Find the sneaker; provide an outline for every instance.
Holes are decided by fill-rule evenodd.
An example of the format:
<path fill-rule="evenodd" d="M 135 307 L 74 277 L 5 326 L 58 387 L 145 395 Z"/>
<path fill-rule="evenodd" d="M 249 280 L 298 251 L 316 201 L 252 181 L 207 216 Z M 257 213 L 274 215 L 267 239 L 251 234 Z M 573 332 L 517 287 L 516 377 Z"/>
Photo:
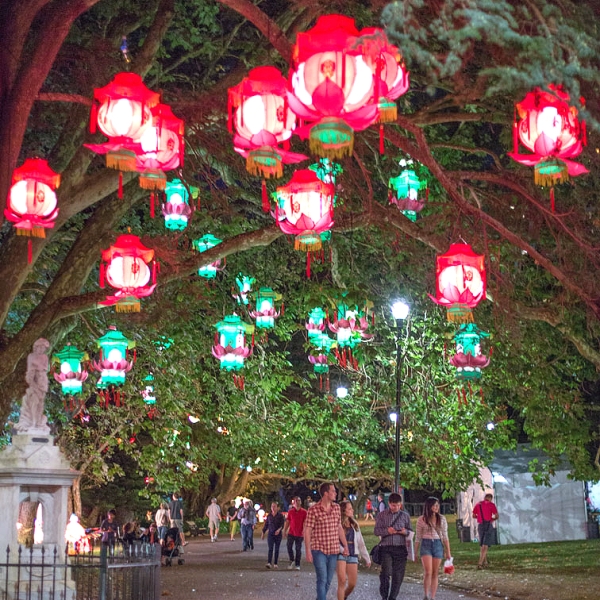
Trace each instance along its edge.
<path fill-rule="evenodd" d="M 298 566 L 295 566 L 295 570 L 300 571 L 300 565 L 296 565 Z"/>
<path fill-rule="evenodd" d="M 288 567 L 288 570 L 290 570 L 294 569 L 295 565 L 294 561 L 293 563 L 292 561 Z"/>
<path fill-rule="evenodd" d="M 187 546 L 189 542 L 188 543 L 187 541 L 183 543 L 183 546 Z"/>
<path fill-rule="evenodd" d="M 272 565 L 273 569 L 278 569 L 278 565 L 276 564 L 274 564 Z"/>
<path fill-rule="evenodd" d="M 269 563 L 267 563 L 266 566 L 267 569 L 271 569 L 271 564 Z"/>
<path fill-rule="evenodd" d="M 214 537 L 211 537 L 211 542 L 215 542 L 215 541 Z"/>

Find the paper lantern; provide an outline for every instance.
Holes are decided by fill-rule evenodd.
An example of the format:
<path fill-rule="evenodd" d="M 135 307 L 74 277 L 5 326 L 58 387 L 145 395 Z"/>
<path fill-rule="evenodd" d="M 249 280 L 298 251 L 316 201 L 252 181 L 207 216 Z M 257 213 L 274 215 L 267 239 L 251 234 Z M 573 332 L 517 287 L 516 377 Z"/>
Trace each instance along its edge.
<path fill-rule="evenodd" d="M 309 328 L 309 341 L 317 350 L 316 354 L 311 353 L 308 357 L 309 362 L 313 365 L 313 370 L 319 377 L 319 388 L 323 389 L 324 386 L 327 392 L 330 386 L 329 381 L 329 368 L 330 360 L 329 355 L 332 349 L 337 345 L 335 340 L 331 339 L 324 331 L 317 329 L 312 334 Z M 318 311 L 322 309 L 317 309 L 311 311 L 317 322 L 320 319 Z"/>
<path fill-rule="evenodd" d="M 403 169 L 399 176 L 390 178 L 388 192 L 388 198 L 391 204 L 395 204 L 402 213 L 410 220 L 414 222 L 417 220 L 417 214 L 423 209 L 425 202 L 425 198 L 419 198 L 419 192 L 424 189 L 427 189 L 427 182 L 420 179 L 411 167 L 412 161 L 401 160 L 400 166 L 409 167 Z"/>
<path fill-rule="evenodd" d="M 24 235 L 45 238 L 45 228 L 54 228 L 54 222 L 59 212 L 55 190 L 59 187 L 61 176 L 53 171 L 48 165 L 47 161 L 42 159 L 26 159 L 22 166 L 13 170 L 12 183 L 7 201 L 7 207 L 4 212 L 5 217 L 14 224 L 18 235 Z"/>
<path fill-rule="evenodd" d="M 274 328 L 275 320 L 282 314 L 275 309 L 275 302 L 281 299 L 281 295 L 274 292 L 270 287 L 261 287 L 256 295 L 256 306 L 255 310 L 249 311 L 250 316 L 256 320 L 256 327 L 269 330 Z"/>
<path fill-rule="evenodd" d="M 560 86 L 550 85 L 550 92 L 538 89 L 528 93 L 524 99 L 516 105 L 516 113 L 513 128 L 513 152 L 508 154 L 516 161 L 527 166 L 533 166 L 535 183 L 544 187 L 550 187 L 552 210 L 554 210 L 554 185 L 568 181 L 569 177 L 577 176 L 589 172 L 584 166 L 570 159 L 579 155 L 586 144 L 586 136 L 585 121 L 579 121 L 577 108 L 569 105 L 569 97 Z M 533 154 L 518 154 L 519 141 Z"/>
<path fill-rule="evenodd" d="M 332 159 L 351 155 L 353 151 L 354 132 L 364 129 L 376 121 L 378 113 L 377 105 L 371 102 L 373 95 L 373 73 L 360 54 L 352 54 L 349 47 L 359 34 L 353 19 L 341 15 L 333 14 L 320 17 L 314 27 L 307 32 L 299 33 L 293 51 L 293 68 L 290 80 L 292 91 L 288 93 L 289 106 L 297 116 L 312 124 L 297 128 L 297 133 L 304 139 L 308 136 L 311 152 Z"/>
<path fill-rule="evenodd" d="M 149 296 L 155 290 L 157 265 L 154 259 L 154 250 L 148 248 L 143 245 L 139 237 L 131 234 L 125 234 L 119 236 L 114 244 L 102 252 L 102 262 L 100 268 L 100 286 L 104 287 L 105 278 L 109 285 L 118 290 L 114 295 L 107 297 L 105 301 L 98 304 L 101 306 L 107 306 L 116 305 L 117 312 L 139 312 L 141 308 L 140 298 Z"/>
<path fill-rule="evenodd" d="M 462 324 L 454 336 L 456 347 L 456 353 L 449 361 L 456 369 L 456 378 L 461 381 L 472 381 L 480 378 L 482 374 L 481 370 L 489 365 L 490 359 L 481 353 L 481 339 L 489 337 L 490 334 L 482 330 L 474 323 Z"/>
<path fill-rule="evenodd" d="M 53 357 L 53 362 L 59 363 L 59 372 L 53 374 L 55 380 L 61 384 L 62 392 L 67 395 L 78 395 L 82 393 L 82 386 L 88 377 L 88 373 L 82 366 L 82 361 L 90 360 L 87 354 L 78 350 L 75 346 L 65 345 L 62 350 L 56 353 Z"/>
<path fill-rule="evenodd" d="M 144 403 L 152 407 L 156 404 L 156 399 L 153 382 L 154 382 L 154 377 L 150 372 L 144 379 L 145 389 L 141 393 Z"/>
<path fill-rule="evenodd" d="M 222 242 L 222 240 L 210 234 L 206 234 L 200 238 L 193 241 L 192 244 L 197 251 L 202 253 L 214 247 Z M 208 265 L 200 267 L 197 274 L 204 278 L 211 279 L 215 278 L 217 273 L 221 268 L 221 259 L 218 260 Z"/>
<path fill-rule="evenodd" d="M 244 275 L 240 273 L 235 281 L 237 288 L 237 293 L 233 293 L 233 296 L 236 300 L 238 304 L 249 305 L 249 300 L 248 296 L 252 290 L 252 286 L 256 280 L 252 277 Z"/>
<path fill-rule="evenodd" d="M 482 300 L 486 298 L 486 282 L 485 257 L 474 253 L 470 245 L 465 243 L 451 244 L 447 253 L 436 257 L 436 297 L 428 295 L 434 302 L 447 308 L 448 321 L 461 323 L 472 322 L 473 318 L 471 310 Z"/>
<path fill-rule="evenodd" d="M 189 186 L 189 192 L 187 187 L 180 179 L 175 179 L 167 182 L 165 191 L 166 201 L 162 205 L 162 211 L 165 221 L 165 227 L 172 231 L 182 231 L 187 227 L 189 219 L 192 213 L 190 205 L 190 190 L 194 198 L 198 193 L 198 188 Z"/>
<path fill-rule="evenodd" d="M 238 376 L 235 372 L 239 371 L 243 368 L 245 359 L 250 356 L 252 352 L 252 348 L 246 346 L 246 334 L 254 332 L 254 327 L 243 322 L 237 314 L 224 316 L 224 320 L 216 324 L 215 344 L 212 349 L 213 356 L 219 360 L 221 369 L 234 372 L 234 383 L 239 389 L 243 389 L 244 385 L 244 380 L 243 376 Z"/>
<path fill-rule="evenodd" d="M 320 337 L 323 333 L 325 329 L 326 315 L 325 311 L 320 307 L 316 307 L 311 310 L 309 314 L 309 318 L 305 325 L 307 331 L 309 342 Z"/>
<path fill-rule="evenodd" d="M 357 306 L 351 307 L 341 301 L 334 313 L 334 320 L 328 323 L 330 331 L 336 335 L 337 347 L 335 351 L 338 362 L 344 369 L 349 366 L 355 369 L 358 367 L 358 362 L 352 351 L 359 344 L 363 341 L 369 341 L 373 339 L 375 335 L 366 333 L 369 325 L 366 315 L 368 313 L 359 310 Z"/>

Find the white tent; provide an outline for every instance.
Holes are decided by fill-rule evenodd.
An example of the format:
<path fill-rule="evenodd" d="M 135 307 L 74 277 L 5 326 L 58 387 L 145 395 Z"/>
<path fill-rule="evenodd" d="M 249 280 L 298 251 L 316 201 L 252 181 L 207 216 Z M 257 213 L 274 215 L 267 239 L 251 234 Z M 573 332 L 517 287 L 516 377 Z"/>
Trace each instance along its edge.
<path fill-rule="evenodd" d="M 475 480 L 464 492 L 460 492 L 457 496 L 457 519 L 462 519 L 463 527 L 470 529 L 470 540 L 475 540 L 477 537 L 477 521 L 472 515 L 474 506 L 479 502 L 483 500 L 486 493 L 493 492 L 492 471 L 485 467 L 480 467 L 480 476 L 483 486 Z"/>

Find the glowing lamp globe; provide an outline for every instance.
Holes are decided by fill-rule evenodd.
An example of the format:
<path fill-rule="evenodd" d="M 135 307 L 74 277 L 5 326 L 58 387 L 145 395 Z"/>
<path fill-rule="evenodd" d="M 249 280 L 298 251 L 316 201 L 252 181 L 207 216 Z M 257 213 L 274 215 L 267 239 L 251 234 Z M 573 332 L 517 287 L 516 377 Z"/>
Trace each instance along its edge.
<path fill-rule="evenodd" d="M 464 381 L 469 381 L 479 379 L 482 375 L 481 370 L 489 365 L 491 359 L 481 353 L 481 340 L 490 336 L 490 334 L 482 330 L 474 323 L 462 324 L 454 336 L 456 347 L 456 353 L 449 361 L 456 369 L 455 375 L 457 380 Z"/>
<path fill-rule="evenodd" d="M 101 376 L 97 383 L 98 389 L 105 390 L 112 386 L 120 386 L 126 381 L 126 373 L 130 371 L 133 366 L 133 361 L 128 361 L 128 350 L 135 347 L 135 342 L 128 339 L 112 325 L 105 335 L 97 340 L 98 347 L 100 348 L 100 356 L 99 360 L 93 362 L 94 369 L 100 372 Z"/>
<path fill-rule="evenodd" d="M 321 307 L 315 307 L 310 311 L 308 320 L 305 325 L 307 331 L 309 342 L 322 335 L 325 329 L 326 313 Z"/>
<path fill-rule="evenodd" d="M 349 47 L 359 34 L 353 19 L 341 15 L 333 14 L 320 17 L 313 28 L 297 35 L 297 40 L 293 50 L 293 66 L 290 80 L 291 90 L 288 94 L 288 104 L 297 116 L 313 124 L 298 128 L 297 132 L 303 139 L 308 137 L 311 151 L 319 156 L 334 159 L 351 155 L 353 150 L 354 132 L 364 129 L 377 120 L 378 107 L 370 102 L 373 95 L 373 73 L 360 54 L 352 54 Z"/>
<path fill-rule="evenodd" d="M 263 329 L 273 329 L 275 324 L 275 320 L 282 314 L 275 309 L 275 302 L 281 299 L 281 295 L 276 293 L 270 287 L 261 287 L 256 295 L 256 309 L 249 312 L 250 316 L 256 320 L 256 327 Z"/>
<path fill-rule="evenodd" d="M 118 291 L 99 304 L 103 306 L 116 305 L 117 312 L 139 312 L 141 308 L 140 298 L 149 296 L 154 290 L 156 286 L 156 264 L 153 260 L 155 251 L 143 245 L 139 237 L 131 234 L 125 234 L 119 236 L 114 244 L 102 252 L 102 261 L 100 269 L 100 285 L 104 288 L 104 277 L 109 285 Z M 152 264 L 152 268 L 148 265 Z"/>
<path fill-rule="evenodd" d="M 200 238 L 193 241 L 192 244 L 197 251 L 201 253 L 211 249 L 221 243 L 222 243 L 222 240 L 210 234 L 206 234 Z M 218 271 L 221 267 L 221 261 L 220 259 L 210 264 L 199 268 L 198 275 L 209 280 L 215 278 Z"/>
<path fill-rule="evenodd" d="M 88 377 L 88 372 L 82 368 L 82 361 L 88 361 L 88 355 L 84 352 L 79 351 L 75 346 L 67 345 L 53 356 L 53 362 L 59 363 L 59 372 L 54 374 L 55 380 L 60 383 L 64 394 L 69 395 L 77 395 L 82 393 L 82 386 Z"/>
<path fill-rule="evenodd" d="M 427 182 L 420 179 L 412 168 L 405 168 L 397 177 L 393 177 L 389 179 L 388 198 L 390 203 L 396 205 L 401 212 L 410 220 L 414 222 L 417 220 L 417 215 L 423 208 L 425 203 L 425 199 L 420 197 L 420 191 L 427 188 Z M 409 166 L 413 161 L 400 161 L 400 166 Z"/>
<path fill-rule="evenodd" d="M 465 243 L 451 244 L 447 253 L 438 256 L 436 260 L 436 297 L 428 295 L 435 303 L 446 307 L 448 321 L 461 323 L 472 322 L 473 318 L 471 309 L 486 297 L 486 280 L 485 257 L 474 253 L 470 245 Z"/>
<path fill-rule="evenodd" d="M 45 238 L 45 228 L 53 228 L 55 220 L 59 212 L 55 190 L 59 187 L 61 176 L 53 171 L 48 165 L 47 161 L 42 159 L 27 159 L 22 166 L 13 171 L 12 182 L 4 214 L 7 219 L 14 223 L 18 235 L 24 235 Z"/>
<path fill-rule="evenodd" d="M 190 207 L 190 193 L 187 186 L 179 179 L 175 179 L 167 182 L 165 190 L 166 200 L 162 207 L 162 211 L 165 221 L 165 227 L 172 231 L 182 231 L 187 227 L 192 211 Z M 189 189 L 195 198 L 198 193 L 198 189 L 190 186 Z"/>

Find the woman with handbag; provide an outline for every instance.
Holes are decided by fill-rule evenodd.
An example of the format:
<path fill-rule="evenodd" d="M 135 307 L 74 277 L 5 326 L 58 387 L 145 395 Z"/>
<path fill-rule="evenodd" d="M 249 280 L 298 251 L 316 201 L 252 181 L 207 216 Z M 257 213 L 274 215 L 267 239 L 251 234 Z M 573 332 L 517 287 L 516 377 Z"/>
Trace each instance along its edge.
<path fill-rule="evenodd" d="M 428 497 L 424 504 L 422 516 L 418 517 L 415 541 L 415 553 L 419 553 L 423 567 L 424 574 L 423 578 L 424 600 L 435 600 L 435 596 L 438 586 L 438 574 L 441 561 L 445 554 L 447 560 L 451 560 L 451 554 L 448 533 L 448 526 L 445 517 L 440 514 L 440 507 L 439 500 L 434 497 Z"/>
<path fill-rule="evenodd" d="M 473 509 L 473 517 L 477 518 L 478 526 L 478 532 L 480 547 L 480 555 L 477 569 L 480 570 L 488 566 L 487 554 L 489 546 L 493 544 L 495 531 L 493 523 L 498 519 L 498 511 L 496 506 L 492 500 L 493 496 L 490 492 L 484 495 L 484 500 L 476 504 Z"/>
<path fill-rule="evenodd" d="M 337 561 L 337 576 L 338 580 L 337 591 L 337 600 L 345 600 L 350 595 L 356 586 L 358 570 L 359 557 L 363 558 L 368 568 L 371 566 L 371 559 L 358 524 L 354 517 L 352 504 L 348 501 L 342 501 L 340 505 L 342 528 L 343 526 L 348 546 L 348 555 L 343 554 L 343 548 L 341 545 Z"/>

